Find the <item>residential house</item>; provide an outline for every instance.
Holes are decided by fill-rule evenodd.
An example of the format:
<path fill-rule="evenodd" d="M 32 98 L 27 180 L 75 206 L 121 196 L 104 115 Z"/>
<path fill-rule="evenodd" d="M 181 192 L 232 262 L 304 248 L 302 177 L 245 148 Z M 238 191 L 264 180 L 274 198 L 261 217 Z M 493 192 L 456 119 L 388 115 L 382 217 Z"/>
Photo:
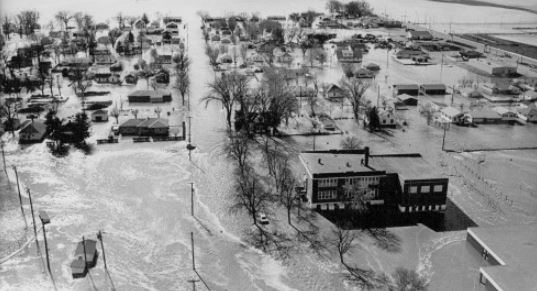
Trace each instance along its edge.
<path fill-rule="evenodd" d="M 417 106 L 418 104 L 418 99 L 412 96 L 406 94 L 402 94 L 397 96 L 397 103 L 398 103 L 404 106 Z"/>
<path fill-rule="evenodd" d="M 336 50 L 336 55 L 337 59 L 340 64 L 352 64 L 361 63 L 362 61 L 362 51 L 359 46 L 355 46 L 347 45 L 349 46 L 338 47 Z"/>
<path fill-rule="evenodd" d="M 130 119 L 126 121 L 119 126 L 119 130 L 120 134 L 128 136 L 129 135 L 154 136 L 169 136 L 169 124 L 167 119 L 159 118 L 148 118 L 146 119 Z"/>
<path fill-rule="evenodd" d="M 161 55 L 158 55 L 155 60 L 156 64 L 162 65 L 165 64 L 171 64 L 172 62 L 172 55 L 170 54 L 165 54 Z"/>
<path fill-rule="evenodd" d="M 405 94 L 413 96 L 418 96 L 419 94 L 419 86 L 416 84 L 395 84 L 394 86 L 393 84 L 393 89 L 394 95 L 398 95 Z"/>
<path fill-rule="evenodd" d="M 328 88 L 325 93 L 326 98 L 327 98 L 332 101 L 341 99 L 344 97 L 345 91 L 337 85 L 333 84 L 331 84 Z"/>
<path fill-rule="evenodd" d="M 423 84 L 419 86 L 420 90 L 420 93 L 423 95 L 446 95 L 446 85 L 442 84 Z"/>
<path fill-rule="evenodd" d="M 120 76 L 121 75 L 117 73 L 113 73 L 108 69 L 101 69 L 92 74 L 94 79 L 97 83 L 102 83 L 117 84 L 121 83 Z"/>
<path fill-rule="evenodd" d="M 537 106 L 534 104 L 533 104 L 528 107 L 524 108 L 518 110 L 519 114 L 521 114 L 524 118 L 525 116 L 526 121 L 530 122 L 537 123 Z"/>
<path fill-rule="evenodd" d="M 381 128 L 394 128 L 397 126 L 395 114 L 393 110 L 385 109 L 378 109 L 377 113 L 378 113 L 379 120 L 379 124 Z"/>
<path fill-rule="evenodd" d="M 95 122 L 104 122 L 108 121 L 108 111 L 104 109 L 100 109 L 91 113 L 91 120 Z"/>
<path fill-rule="evenodd" d="M 498 123 L 502 121 L 501 115 L 497 112 L 493 110 L 487 108 L 483 108 L 485 109 L 475 110 L 470 112 L 469 114 L 472 118 L 472 122 L 477 124 L 480 123 Z"/>
<path fill-rule="evenodd" d="M 464 114 L 458 109 L 450 106 L 448 107 L 443 108 L 440 110 L 441 116 L 442 118 L 448 122 L 453 123 L 459 123 Z"/>
<path fill-rule="evenodd" d="M 518 113 L 514 110 L 512 109 L 499 106 L 497 107 L 494 108 L 494 109 L 501 117 L 503 122 L 514 122 L 519 120 L 518 115 Z"/>
<path fill-rule="evenodd" d="M 506 77 L 513 76 L 517 76 L 517 66 L 515 65 L 498 64 L 493 62 L 488 59 L 479 59 L 473 58 L 468 61 L 467 64 L 479 70 L 494 76 Z"/>
<path fill-rule="evenodd" d="M 32 121 L 23 126 L 19 133 L 19 143 L 24 144 L 41 142 L 44 138 L 47 132 L 47 127 L 44 122 L 45 121 L 39 120 L 32 120 Z"/>
<path fill-rule="evenodd" d="M 154 103 L 169 102 L 172 100 L 172 96 L 170 92 L 158 90 L 138 90 L 133 92 L 128 95 L 128 101 L 131 102 L 150 103 L 148 102 Z"/>
<path fill-rule="evenodd" d="M 423 40 L 427 41 L 432 40 L 434 39 L 433 35 L 428 31 L 423 31 L 409 30 L 407 33 L 407 38 L 410 40 Z"/>
<path fill-rule="evenodd" d="M 165 71 L 166 70 L 161 70 L 156 74 L 154 78 L 155 78 L 155 82 L 161 84 L 168 84 L 170 81 L 170 76 L 169 72 Z"/>

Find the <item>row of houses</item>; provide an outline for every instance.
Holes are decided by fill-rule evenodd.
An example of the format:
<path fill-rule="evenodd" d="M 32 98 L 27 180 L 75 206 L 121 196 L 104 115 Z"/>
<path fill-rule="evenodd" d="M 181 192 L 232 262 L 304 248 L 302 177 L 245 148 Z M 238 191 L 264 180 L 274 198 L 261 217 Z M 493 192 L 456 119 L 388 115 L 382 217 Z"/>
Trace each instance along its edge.
<path fill-rule="evenodd" d="M 453 107 L 445 107 L 440 110 L 441 117 L 447 122 L 464 125 L 468 124 L 491 123 L 500 123 L 505 122 L 509 123 L 516 122 L 537 122 L 537 108 L 534 104 L 530 106 L 526 107 L 513 109 L 500 106 L 491 108 L 486 108 L 465 112 Z"/>
<path fill-rule="evenodd" d="M 414 84 L 395 84 L 391 87 L 393 87 L 393 92 L 395 96 L 404 94 L 412 96 L 425 95 L 447 95 L 447 89 L 446 85 L 442 84 L 420 84 L 422 85 Z"/>

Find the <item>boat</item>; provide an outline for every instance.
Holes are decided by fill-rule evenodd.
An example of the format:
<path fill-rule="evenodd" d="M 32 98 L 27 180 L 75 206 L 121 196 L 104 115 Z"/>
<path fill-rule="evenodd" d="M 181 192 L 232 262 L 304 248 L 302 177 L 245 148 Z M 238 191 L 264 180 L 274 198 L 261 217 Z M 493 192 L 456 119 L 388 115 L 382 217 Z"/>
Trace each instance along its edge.
<path fill-rule="evenodd" d="M 97 245 L 97 241 L 89 239 L 84 239 L 86 240 L 78 242 L 77 247 L 74 254 L 75 258 L 70 265 L 72 270 L 72 274 L 73 278 L 81 278 L 85 277 L 90 268 L 95 267 L 98 257 Z"/>

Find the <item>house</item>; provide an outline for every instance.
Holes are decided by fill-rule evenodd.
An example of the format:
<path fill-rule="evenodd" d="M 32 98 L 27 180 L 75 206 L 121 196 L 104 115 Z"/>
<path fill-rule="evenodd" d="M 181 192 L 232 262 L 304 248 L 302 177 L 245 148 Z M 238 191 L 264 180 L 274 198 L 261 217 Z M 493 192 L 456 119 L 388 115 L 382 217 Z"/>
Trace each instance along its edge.
<path fill-rule="evenodd" d="M 172 55 L 170 54 L 167 54 L 163 55 L 158 55 L 155 60 L 156 63 L 161 65 L 164 64 L 171 64 L 172 62 Z"/>
<path fill-rule="evenodd" d="M 495 63 L 487 59 L 481 59 L 473 58 L 468 61 L 467 64 L 477 69 L 486 73 L 495 76 L 504 77 L 517 76 L 517 65 L 508 65 Z"/>
<path fill-rule="evenodd" d="M 476 227 L 468 228 L 466 238 L 467 245 L 472 257 L 478 257 L 482 261 L 481 265 L 478 269 L 479 275 L 475 282 L 480 285 L 476 290 L 488 290 L 492 291 L 509 290 L 534 290 L 537 285 L 537 276 L 535 276 L 535 270 L 537 270 L 537 246 L 535 243 L 537 240 L 537 225 L 533 224 L 525 225 L 512 225 L 488 227 Z"/>
<path fill-rule="evenodd" d="M 164 25 L 165 25 L 172 22 L 178 24 L 182 23 L 182 18 L 180 17 L 167 16 L 162 19 Z"/>
<path fill-rule="evenodd" d="M 518 110 L 519 114 L 520 114 L 526 118 L 526 121 L 536 123 L 537 121 L 537 106 L 534 104 L 533 104 L 529 106 L 530 107 L 520 109 Z"/>
<path fill-rule="evenodd" d="M 103 122 L 108 121 L 108 111 L 104 109 L 100 109 L 95 111 L 91 114 L 91 120 L 95 122 Z"/>
<path fill-rule="evenodd" d="M 342 150 L 303 152 L 298 156 L 304 169 L 304 183 L 306 191 L 304 199 L 308 207 L 320 210 L 336 210 L 350 207 L 357 189 L 369 197 L 367 204 L 373 208 L 389 209 L 393 208 L 401 213 L 420 212 L 441 212 L 445 210 L 448 184 L 448 178 L 443 178 L 418 154 L 402 154 L 370 155 L 369 148 L 365 146 L 365 150 Z"/>
<path fill-rule="evenodd" d="M 419 86 L 420 90 L 420 93 L 423 95 L 446 95 L 446 85 L 442 84 L 423 84 Z"/>
<path fill-rule="evenodd" d="M 423 31 L 409 30 L 407 33 L 407 38 L 410 40 L 426 40 L 424 41 L 432 40 L 434 39 L 433 35 L 428 31 Z"/>
<path fill-rule="evenodd" d="M 136 20 L 133 24 L 133 27 L 136 29 L 141 30 L 146 29 L 146 23 L 141 19 Z"/>
<path fill-rule="evenodd" d="M 383 109 L 378 109 L 379 124 L 381 128 L 395 128 L 397 124 L 396 122 L 396 118 L 395 114 L 393 110 Z"/>
<path fill-rule="evenodd" d="M 367 69 L 362 67 L 355 71 L 354 72 L 353 74 L 355 78 L 374 78 L 374 74 L 370 71 Z"/>
<path fill-rule="evenodd" d="M 178 35 L 179 33 L 179 24 L 174 22 L 171 22 L 165 25 L 165 30 L 169 32 L 173 35 Z"/>
<path fill-rule="evenodd" d="M 458 123 L 464 115 L 461 111 L 456 108 L 449 106 L 448 107 L 442 108 L 440 111 L 441 117 L 445 120 L 451 123 Z"/>
<path fill-rule="evenodd" d="M 133 92 L 128 95 L 128 101 L 131 102 L 149 103 L 170 102 L 172 99 L 171 93 L 166 91 L 156 90 L 138 90 Z"/>
<path fill-rule="evenodd" d="M 499 114 L 500 114 L 502 121 L 509 122 L 513 122 L 518 121 L 518 113 L 514 110 L 507 108 L 499 106 L 497 107 L 495 107 L 494 110 Z"/>
<path fill-rule="evenodd" d="M 362 50 L 359 48 L 361 47 L 348 45 L 343 47 L 338 47 L 336 50 L 336 55 L 337 59 L 340 64 L 348 64 L 361 63 L 362 61 Z"/>
<path fill-rule="evenodd" d="M 502 121 L 500 114 L 493 110 L 484 108 L 486 109 L 484 109 L 471 111 L 469 114 L 472 118 L 472 122 L 477 124 L 480 123 L 498 123 Z"/>
<path fill-rule="evenodd" d="M 406 95 L 417 96 L 419 95 L 419 86 L 416 84 L 396 84 L 394 85 L 393 86 L 393 91 L 395 95 L 408 94 Z"/>
<path fill-rule="evenodd" d="M 326 97 L 330 100 L 337 100 L 343 98 L 345 93 L 343 89 L 338 86 L 334 84 L 333 84 L 329 86 L 325 93 Z"/>
<path fill-rule="evenodd" d="M 125 135 L 132 135 L 155 136 L 169 136 L 169 125 L 167 119 L 159 118 L 148 118 L 146 119 L 130 119 L 126 121 L 119 126 L 119 130 L 120 134 Z"/>
<path fill-rule="evenodd" d="M 101 69 L 94 73 L 93 72 L 93 77 L 96 82 L 98 83 L 102 83 L 117 84 L 121 83 L 120 76 L 121 75 L 117 73 L 113 73 L 108 69 Z"/>
<path fill-rule="evenodd" d="M 417 106 L 418 104 L 418 99 L 412 96 L 406 94 L 402 94 L 397 96 L 397 101 L 398 103 L 403 105 L 404 106 Z"/>
<path fill-rule="evenodd" d="M 41 142 L 44 138 L 47 132 L 47 127 L 44 122 L 45 121 L 39 120 L 33 120 L 24 126 L 22 128 L 19 132 L 19 143 L 24 144 Z"/>
<path fill-rule="evenodd" d="M 533 101 L 537 100 L 537 92 L 535 91 L 528 91 L 530 90 L 523 92 L 520 95 L 520 99 L 524 101 Z"/>
<path fill-rule="evenodd" d="M 484 97 L 482 93 L 477 90 L 473 88 L 459 88 L 458 90 L 463 97 L 468 98 L 482 98 Z"/>

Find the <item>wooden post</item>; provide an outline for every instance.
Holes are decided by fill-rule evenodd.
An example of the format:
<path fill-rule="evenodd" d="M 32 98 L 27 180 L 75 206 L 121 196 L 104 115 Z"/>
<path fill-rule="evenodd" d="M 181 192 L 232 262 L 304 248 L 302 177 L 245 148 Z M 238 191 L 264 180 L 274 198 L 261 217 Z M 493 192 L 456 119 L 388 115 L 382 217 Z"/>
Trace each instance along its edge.
<path fill-rule="evenodd" d="M 33 207 L 33 204 L 31 196 L 31 192 L 29 188 L 26 188 L 28 195 L 30 204 L 31 212 L 32 219 L 33 223 L 34 236 L 36 241 L 36 245 L 38 250 L 39 253 L 40 251 L 37 234 L 36 224 Z"/>
<path fill-rule="evenodd" d="M 194 243 L 194 236 L 192 231 L 191 234 L 191 249 L 192 263 L 192 267 L 195 272 L 196 269 L 195 264 L 195 260 Z"/>
<path fill-rule="evenodd" d="M 102 238 L 102 233 L 100 229 L 97 234 L 97 238 L 99 239 L 103 256 L 103 260 L 105 269 L 107 269 L 107 263 L 105 253 L 104 246 Z"/>
<path fill-rule="evenodd" d="M 25 217 L 25 215 L 22 203 L 22 198 L 20 190 L 20 185 L 18 176 L 18 172 L 16 167 L 14 164 L 12 167 L 15 173 L 17 185 L 19 199 L 21 212 L 23 217 L 25 221 L 26 227 L 27 229 L 27 223 Z"/>
<path fill-rule="evenodd" d="M 194 183 L 192 182 L 190 183 L 191 187 L 191 215 L 194 216 L 194 190 L 193 185 Z"/>

